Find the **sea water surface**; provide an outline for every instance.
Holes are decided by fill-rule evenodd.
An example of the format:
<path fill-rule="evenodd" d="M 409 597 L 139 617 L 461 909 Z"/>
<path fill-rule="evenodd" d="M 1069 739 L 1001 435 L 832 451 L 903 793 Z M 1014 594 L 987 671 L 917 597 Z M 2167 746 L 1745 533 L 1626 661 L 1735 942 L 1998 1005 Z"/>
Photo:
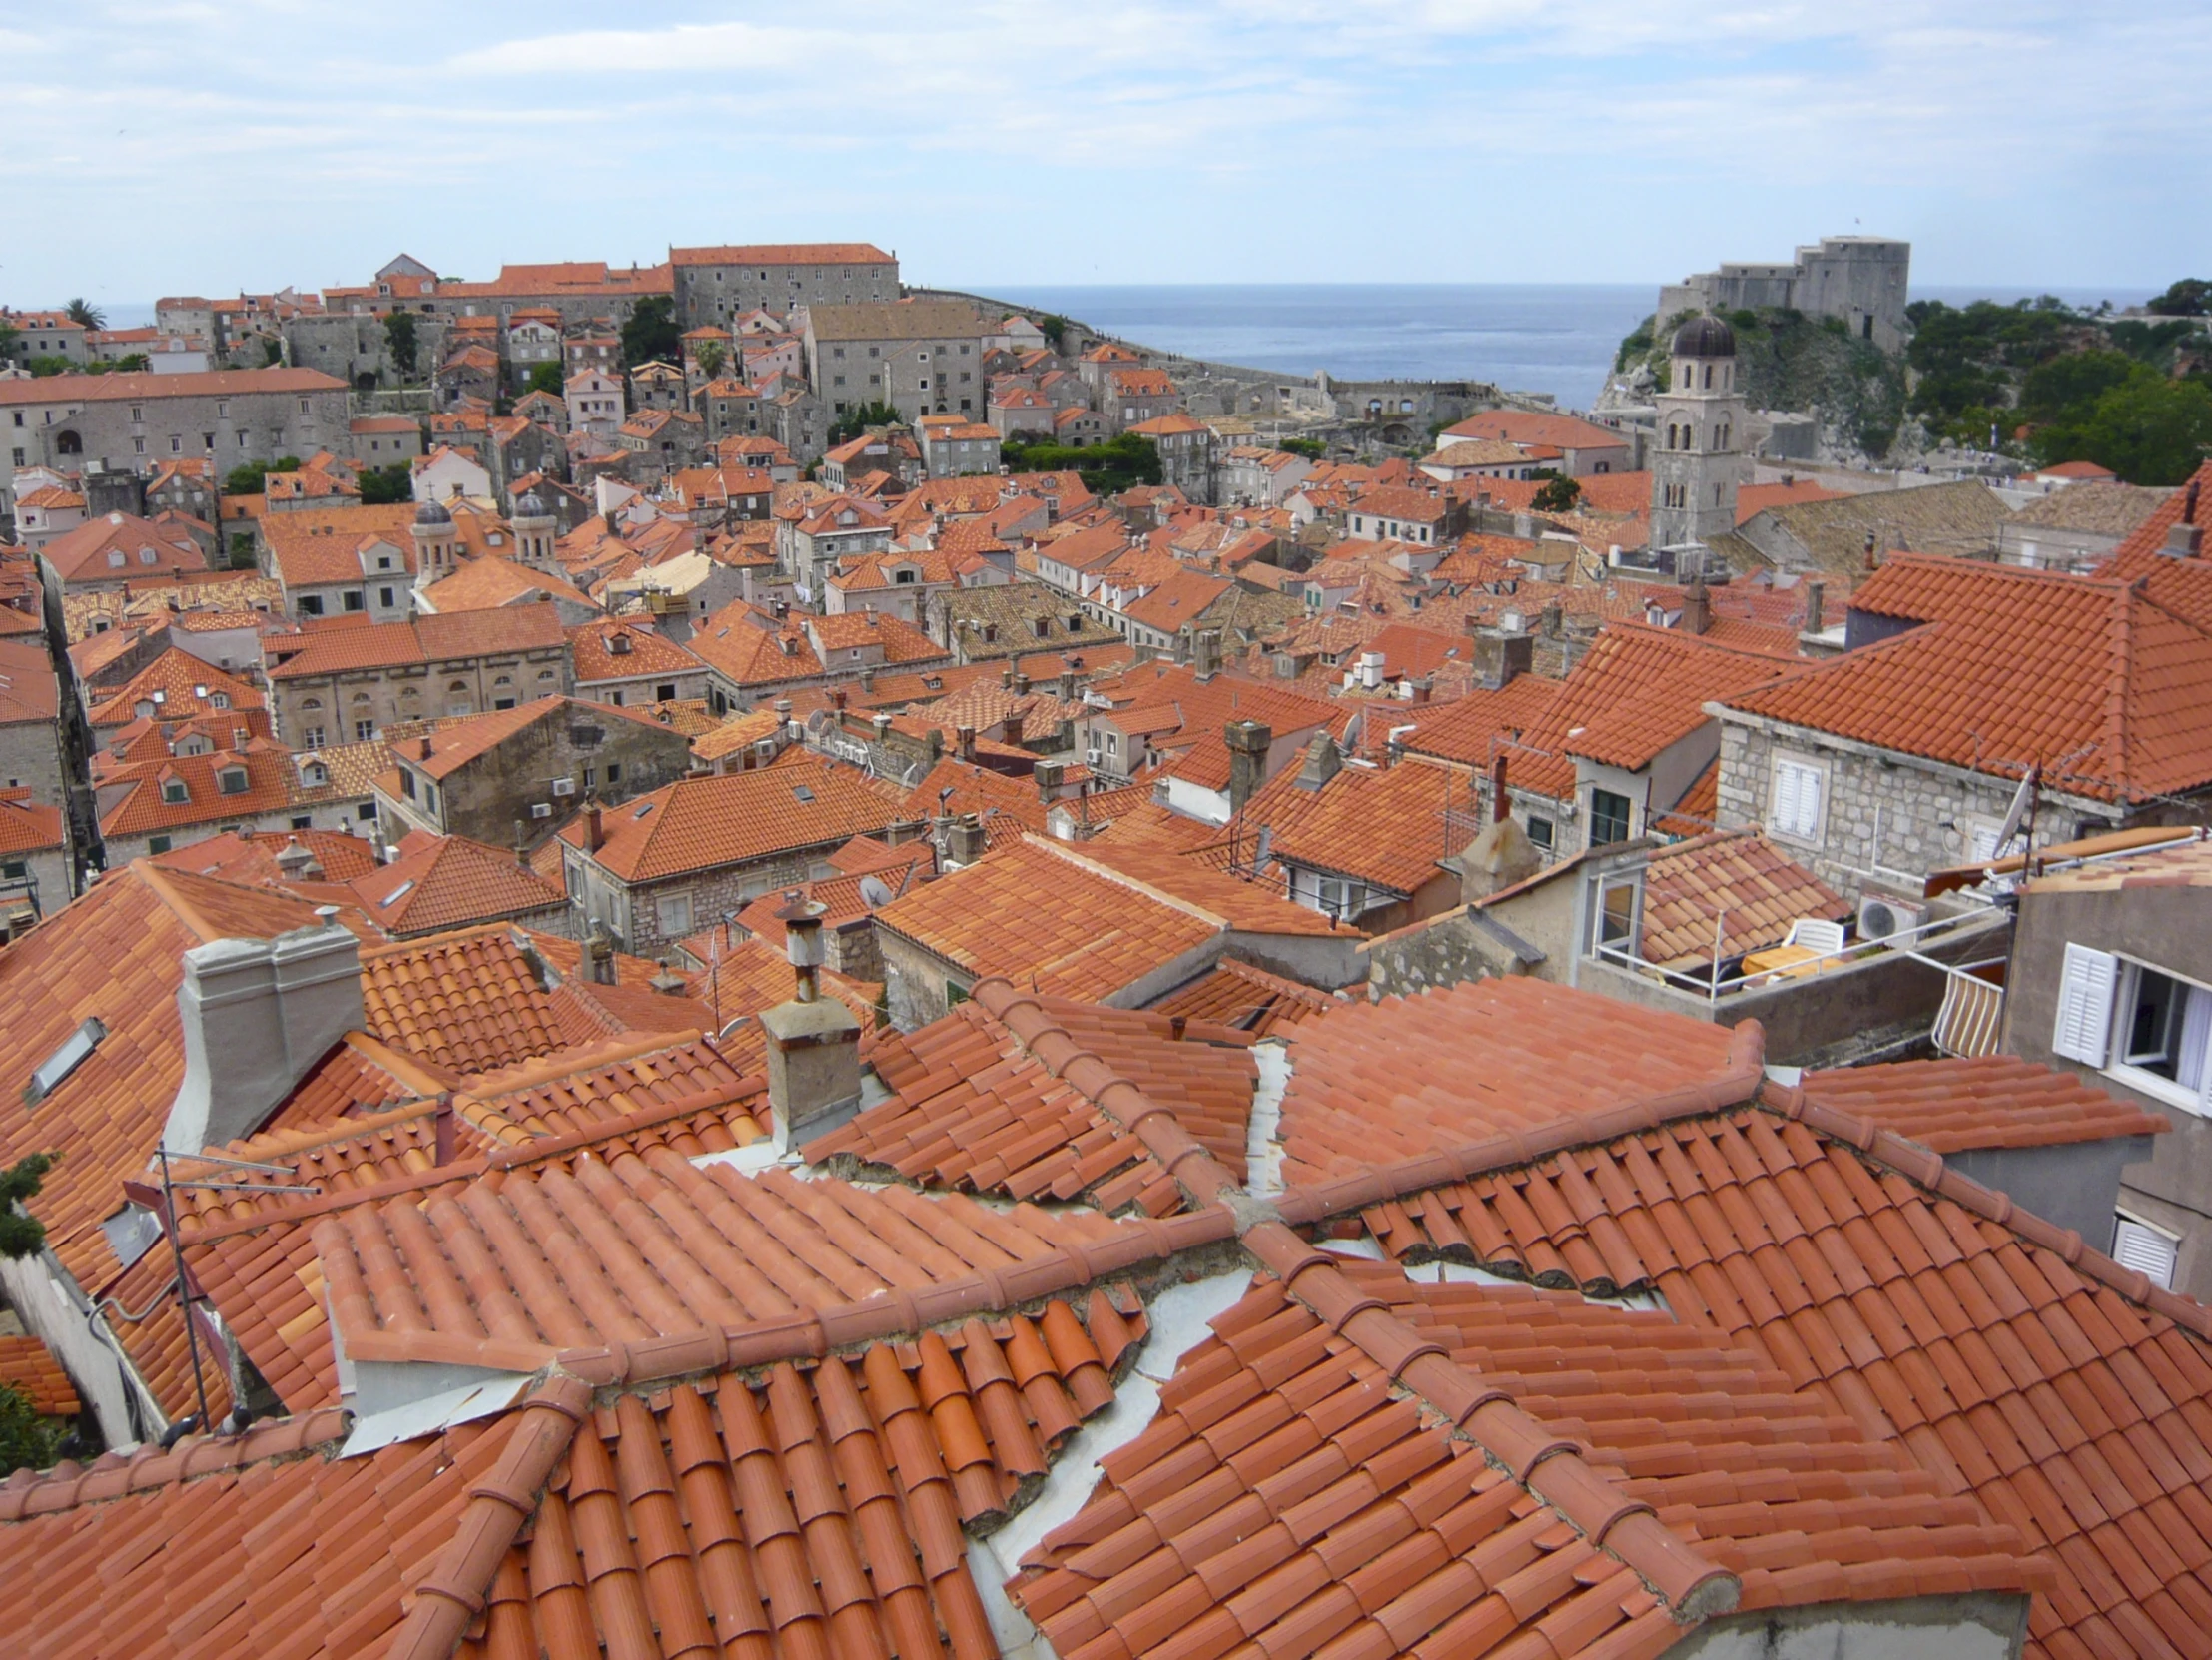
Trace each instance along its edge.
<path fill-rule="evenodd" d="M 1603 385 L 1621 341 L 1652 313 L 1660 285 L 1653 284 L 1303 285 L 981 286 L 982 293 L 1069 316 L 1106 333 L 1185 356 L 1300 375 L 1323 371 L 1342 379 L 1475 379 L 1516 391 L 1551 394 L 1563 408 L 1587 408 Z M 2031 284 L 1915 288 L 1912 296 L 1961 305 L 1981 297 L 2007 302 L 2041 292 Z M 2144 288 L 2056 291 L 2075 306 L 2136 304 L 2154 291 Z"/>

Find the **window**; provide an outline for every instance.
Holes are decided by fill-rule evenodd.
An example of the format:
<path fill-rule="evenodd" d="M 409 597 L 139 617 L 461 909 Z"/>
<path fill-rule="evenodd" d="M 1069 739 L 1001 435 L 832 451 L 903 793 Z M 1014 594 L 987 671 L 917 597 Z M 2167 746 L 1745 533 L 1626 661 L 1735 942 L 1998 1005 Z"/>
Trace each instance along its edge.
<path fill-rule="evenodd" d="M 402 796 L 412 800 L 416 794 L 416 782 L 414 774 L 410 771 L 402 769 L 399 775 Z"/>
<path fill-rule="evenodd" d="M 1527 821 L 1526 830 L 1531 844 L 1547 852 L 1555 846 L 1555 825 L 1551 819 L 1532 815 Z"/>
<path fill-rule="evenodd" d="M 609 786 L 619 784 L 621 776 L 621 763 L 609 763 L 606 768 L 606 780 Z"/>
<path fill-rule="evenodd" d="M 1639 884 L 1632 878 L 1603 884 L 1600 889 L 1599 902 L 1593 922 L 1595 954 L 1625 959 L 1638 955 L 1638 934 L 1641 910 Z"/>
<path fill-rule="evenodd" d="M 161 799 L 166 804 L 184 804 L 190 801 L 189 787 L 183 779 L 172 778 L 163 781 L 161 788 Z"/>
<path fill-rule="evenodd" d="M 363 820 L 373 820 L 376 816 L 376 810 L 373 802 L 362 802 L 357 807 L 357 818 Z"/>
<path fill-rule="evenodd" d="M 1632 805 L 1628 797 L 1601 789 L 1593 789 L 1591 797 L 1591 814 L 1588 844 L 1594 848 L 1627 840 L 1631 833 Z"/>
<path fill-rule="evenodd" d="M 320 725 L 312 725 L 305 728 L 302 735 L 306 746 L 312 749 L 322 747 L 325 740 L 325 728 Z"/>
<path fill-rule="evenodd" d="M 358 612 L 364 609 L 364 595 L 356 590 L 347 590 L 341 595 L 342 609 L 349 613 Z"/>
<path fill-rule="evenodd" d="M 656 917 L 659 934 L 664 938 L 677 938 L 689 933 L 692 927 L 692 908 L 688 893 L 660 895 L 656 901 Z"/>
<path fill-rule="evenodd" d="M 375 725 L 374 720 L 356 720 L 354 725 L 355 741 L 368 741 L 372 740 L 375 734 Z"/>
<path fill-rule="evenodd" d="M 312 826 L 312 818 L 307 815 L 296 815 L 291 818 L 289 827 L 293 830 L 309 830 Z"/>
<path fill-rule="evenodd" d="M 227 767 L 217 771 L 216 778 L 219 794 L 233 795 L 246 793 L 250 786 L 249 775 L 244 767 Z"/>
<path fill-rule="evenodd" d="M 231 706 L 229 693 L 219 691 L 212 694 L 209 700 L 212 707 L 220 711 L 228 710 Z"/>
<path fill-rule="evenodd" d="M 2111 1255 L 2124 1267 L 2145 1273 L 2155 1287 L 2171 1289 L 2178 1253 L 2179 1238 L 2123 1212 L 2116 1212 Z"/>
<path fill-rule="evenodd" d="M 1820 841 L 1826 777 L 1819 766 L 1779 757 L 1775 762 L 1774 781 L 1768 829 L 1787 837 L 1814 842 Z"/>
<path fill-rule="evenodd" d="M 173 846 L 173 838 L 167 835 L 160 834 L 149 837 L 147 846 L 149 854 L 161 854 L 171 851 Z"/>

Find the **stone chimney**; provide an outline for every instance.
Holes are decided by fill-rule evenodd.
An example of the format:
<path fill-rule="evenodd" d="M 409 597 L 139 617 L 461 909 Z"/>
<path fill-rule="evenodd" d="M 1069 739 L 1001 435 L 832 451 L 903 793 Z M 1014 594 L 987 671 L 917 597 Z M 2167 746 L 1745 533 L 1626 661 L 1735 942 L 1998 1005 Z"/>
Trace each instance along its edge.
<path fill-rule="evenodd" d="M 274 861 L 281 875 L 288 880 L 320 880 L 325 874 L 317 856 L 295 837 L 288 838 L 287 844 L 275 857 Z"/>
<path fill-rule="evenodd" d="M 969 813 L 951 821 L 946 832 L 946 856 L 950 863 L 962 866 L 974 864 L 984 856 L 989 843 L 979 814 Z"/>
<path fill-rule="evenodd" d="M 186 951 L 177 999 L 183 1030 L 185 1070 L 168 1117 L 163 1143 L 172 1153 L 190 1153 L 251 1135 L 347 1032 L 365 1026 L 358 937 L 331 920 L 337 914 L 326 907 L 317 924 L 268 939 L 220 939 Z"/>
<path fill-rule="evenodd" d="M 1318 792 L 1342 769 L 1341 755 L 1328 731 L 1322 730 L 1309 741 L 1294 787 L 1301 791 Z"/>
<path fill-rule="evenodd" d="M 956 728 L 956 754 L 960 760 L 971 763 L 975 761 L 976 729 L 972 726 L 964 725 Z"/>
<path fill-rule="evenodd" d="M 583 960 L 584 974 L 587 981 L 598 984 L 611 985 L 616 983 L 613 942 L 602 920 L 593 918 L 584 943 Z"/>
<path fill-rule="evenodd" d="M 1681 631 L 1701 636 L 1708 631 L 1711 623 L 1711 612 L 1709 595 L 1701 568 L 1684 592 L 1679 624 Z"/>
<path fill-rule="evenodd" d="M 818 978 L 825 954 L 822 927 L 823 906 L 792 892 L 776 915 L 785 925 L 786 953 L 795 970 L 794 999 L 761 1012 L 757 1018 L 767 1042 L 768 1089 L 775 1151 L 784 1154 L 846 1123 L 858 1113 L 860 1101 L 859 1023 L 838 999 L 820 994 Z"/>
<path fill-rule="evenodd" d="M 1543 867 L 1542 856 L 1512 815 L 1510 795 L 1507 786 L 1507 756 L 1501 752 L 1493 758 L 1490 771 L 1491 821 L 1462 851 L 1457 860 L 1462 879 L 1462 903 L 1471 903 L 1531 876 Z"/>
<path fill-rule="evenodd" d="M 1877 533 L 1874 529 L 1870 528 L 1865 533 L 1862 550 L 1862 570 L 1868 574 L 1878 570 L 1881 563 Z"/>
<path fill-rule="evenodd" d="M 1062 702 L 1075 702 L 1077 674 L 1070 668 L 1064 668 L 1058 678 L 1058 696 Z"/>
<path fill-rule="evenodd" d="M 1219 630 L 1203 629 L 1193 633 L 1191 663 L 1196 674 L 1202 677 L 1219 673 L 1221 666 L 1222 642 Z"/>
<path fill-rule="evenodd" d="M 1223 736 L 1230 753 L 1230 811 L 1239 813 L 1251 796 L 1265 783 L 1268 757 L 1272 741 L 1271 728 L 1262 722 L 1246 721 L 1227 723 Z"/>
<path fill-rule="evenodd" d="M 2195 557 L 2200 553 L 2202 545 L 2202 528 L 2196 523 L 2199 494 L 2199 484 L 2192 479 L 2184 495 L 2182 512 L 2178 521 L 2170 527 L 2160 551 L 2170 557 L 2183 558 Z"/>
<path fill-rule="evenodd" d="M 1560 636 L 1563 625 L 1563 608 L 1557 601 L 1544 605 L 1539 613 L 1540 629 L 1546 639 L 1556 639 Z"/>
<path fill-rule="evenodd" d="M 1470 664 L 1478 684 L 1488 690 L 1499 690 L 1519 676 L 1530 671 L 1533 664 L 1533 638 L 1522 628 L 1488 628 L 1470 622 Z"/>
<path fill-rule="evenodd" d="M 1034 764 L 1033 776 L 1039 790 L 1041 801 L 1049 805 L 1059 799 L 1064 790 L 1066 763 L 1059 759 L 1040 759 Z"/>
<path fill-rule="evenodd" d="M 891 734 L 893 723 L 893 716 L 887 712 L 879 712 L 872 717 L 873 737 L 876 743 L 881 744 L 887 741 Z"/>
<path fill-rule="evenodd" d="M 1822 632 L 1825 626 L 1825 581 L 1814 579 L 1806 582 L 1804 632 L 1814 634 Z"/>

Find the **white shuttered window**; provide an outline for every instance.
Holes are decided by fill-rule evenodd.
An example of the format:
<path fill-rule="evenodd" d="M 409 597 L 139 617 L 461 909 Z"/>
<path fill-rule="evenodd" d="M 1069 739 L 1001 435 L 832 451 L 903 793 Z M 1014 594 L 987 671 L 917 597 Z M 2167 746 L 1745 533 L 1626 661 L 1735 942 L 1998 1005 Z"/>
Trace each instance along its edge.
<path fill-rule="evenodd" d="M 2066 946 L 2052 1048 L 2056 1054 L 2099 1069 L 2107 1065 L 2117 960 L 2110 954 L 2068 942 Z"/>
<path fill-rule="evenodd" d="M 1810 840 L 1818 837 L 1821 820 L 1824 775 L 1819 768 L 1787 759 L 1778 759 L 1776 763 L 1770 828 L 1786 835 Z"/>

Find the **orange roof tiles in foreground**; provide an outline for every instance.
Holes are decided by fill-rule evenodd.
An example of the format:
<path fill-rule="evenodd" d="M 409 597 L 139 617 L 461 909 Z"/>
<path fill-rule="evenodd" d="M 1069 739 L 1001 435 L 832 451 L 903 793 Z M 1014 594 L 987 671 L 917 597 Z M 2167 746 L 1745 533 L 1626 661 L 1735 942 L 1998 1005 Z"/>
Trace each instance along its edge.
<path fill-rule="evenodd" d="M 70 1379 L 44 1341 L 32 1335 L 0 1336 L 0 1385 L 15 1390 L 37 1414 L 54 1417 L 75 1417 L 82 1407 Z"/>

